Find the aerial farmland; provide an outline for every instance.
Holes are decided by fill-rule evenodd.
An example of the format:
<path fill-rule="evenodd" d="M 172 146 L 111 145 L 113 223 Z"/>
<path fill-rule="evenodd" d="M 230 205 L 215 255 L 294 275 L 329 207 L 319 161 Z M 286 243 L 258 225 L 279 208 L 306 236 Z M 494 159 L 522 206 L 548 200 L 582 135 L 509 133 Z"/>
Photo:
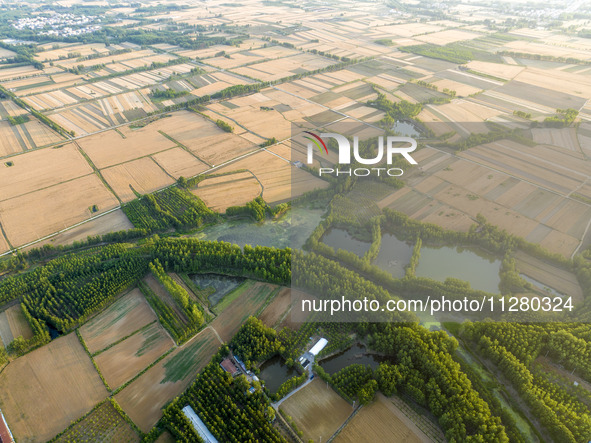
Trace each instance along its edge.
<path fill-rule="evenodd" d="M 0 3 L 0 411 L 16 442 L 92 442 L 245 441 L 316 442 L 402 441 L 577 442 L 591 441 L 591 161 L 591 8 L 585 2 L 478 2 L 242 0 L 235 2 L 173 0 L 155 1 L 10 0 Z M 334 301 L 367 304 L 344 322 L 332 313 Z M 465 309 L 433 310 L 434 302 L 462 302 Z"/>

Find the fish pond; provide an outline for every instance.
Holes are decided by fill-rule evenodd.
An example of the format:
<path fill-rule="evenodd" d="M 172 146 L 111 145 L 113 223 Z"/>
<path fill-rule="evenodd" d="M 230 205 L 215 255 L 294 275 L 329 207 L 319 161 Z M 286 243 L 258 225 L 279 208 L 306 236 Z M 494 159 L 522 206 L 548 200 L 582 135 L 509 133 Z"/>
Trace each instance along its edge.
<path fill-rule="evenodd" d="M 482 251 L 471 250 L 460 247 L 434 247 L 425 246 L 421 247 L 419 262 L 415 272 L 418 277 L 425 277 L 444 282 L 447 277 L 453 277 L 470 283 L 472 288 L 493 293 L 499 293 L 500 272 L 501 261 L 493 256 Z"/>
<path fill-rule="evenodd" d="M 355 364 L 361 364 L 369 366 L 373 369 L 377 368 L 381 362 L 392 362 L 391 357 L 373 353 L 367 350 L 364 345 L 358 343 L 338 353 L 326 358 L 319 360 L 318 364 L 329 374 L 333 374 L 348 366 Z"/>
<path fill-rule="evenodd" d="M 211 306 L 215 306 L 222 298 L 236 288 L 246 280 L 244 278 L 236 277 L 232 277 L 215 274 L 197 274 L 190 277 L 194 284 L 202 290 L 206 290 L 209 288 L 212 292 L 208 297 Z"/>
<path fill-rule="evenodd" d="M 282 357 L 277 355 L 262 363 L 260 367 L 260 372 L 258 376 L 264 383 L 267 388 L 272 394 L 276 393 L 279 388 L 284 382 L 293 377 L 298 375 L 297 371 L 293 368 L 288 367 Z"/>
<path fill-rule="evenodd" d="M 360 257 L 363 257 L 370 248 L 371 244 L 368 242 L 362 241 L 355 238 L 344 229 L 332 228 L 327 231 L 322 238 L 322 242 L 336 250 L 341 249 L 346 250 L 355 254 Z"/>

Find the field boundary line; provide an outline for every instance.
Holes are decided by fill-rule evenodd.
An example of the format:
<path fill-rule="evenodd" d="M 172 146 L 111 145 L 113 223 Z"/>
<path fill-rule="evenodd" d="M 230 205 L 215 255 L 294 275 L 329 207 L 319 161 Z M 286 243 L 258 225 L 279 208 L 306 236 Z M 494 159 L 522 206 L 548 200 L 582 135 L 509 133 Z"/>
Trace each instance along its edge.
<path fill-rule="evenodd" d="M 148 301 L 147 297 L 144 291 L 144 288 L 138 283 L 137 289 L 138 288 L 151 311 L 153 312 L 156 318 L 156 320 L 160 325 L 170 339 L 172 340 L 173 344 L 173 348 L 179 347 L 179 346 L 165 326 L 159 321 L 159 317 Z M 145 283 L 144 279 L 143 279 L 139 282 L 141 282 Z"/>
<path fill-rule="evenodd" d="M 340 434 L 340 433 L 352 419 L 356 416 L 358 412 L 362 409 L 363 405 L 359 405 L 350 415 L 345 421 L 335 432 L 327 441 L 327 443 L 329 443 Z"/>
<path fill-rule="evenodd" d="M 1 222 L 0 225 L 0 232 L 5 240 L 10 250 L 2 254 L 0 254 L 0 257 L 11 252 L 11 250 L 14 250 L 14 248 L 11 243 L 6 233 L 2 224 Z"/>
<path fill-rule="evenodd" d="M 79 152 L 91 167 L 103 184 L 107 189 L 109 191 L 113 194 L 118 201 L 120 205 L 123 203 L 120 197 L 116 194 L 114 190 L 106 180 L 103 176 L 99 168 L 96 167 L 96 166 L 90 157 L 79 144 L 78 141 L 73 141 L 74 144 Z"/>
<path fill-rule="evenodd" d="M 588 222 L 586 228 L 578 245 L 573 252 L 571 256 L 571 260 L 575 256 L 583 244 L 583 243 L 591 225 L 591 217 Z"/>
<path fill-rule="evenodd" d="M 5 199 L 0 200 L 0 202 L 5 202 L 25 196 L 32 194 L 39 191 L 47 190 L 60 185 L 69 183 L 75 180 L 95 175 L 94 171 L 87 174 L 82 175 L 69 179 L 41 188 L 26 192 L 22 194 L 15 195 Z"/>
<path fill-rule="evenodd" d="M 89 222 L 97 219 L 104 216 L 121 209 L 121 205 L 118 206 L 103 213 L 97 215 L 90 218 L 77 223 L 71 226 L 36 240 L 12 249 L 4 253 L 0 254 L 0 257 L 15 253 L 22 249 L 29 247 L 33 245 L 51 238 L 55 236 L 68 231 Z"/>
<path fill-rule="evenodd" d="M 107 391 L 111 396 L 114 391 L 109 385 L 103 375 L 98 365 L 92 356 L 81 333 L 80 332 L 78 327 L 75 332 L 79 342 L 88 356 L 92 364 L 100 378 L 103 384 Z"/>
<path fill-rule="evenodd" d="M 190 154 L 198 160 L 211 168 L 213 167 L 210 163 L 204 160 L 191 151 L 188 147 L 183 144 L 168 134 L 161 130 L 158 130 L 158 134 L 159 133 L 163 136 L 171 141 L 184 150 Z"/>
<path fill-rule="evenodd" d="M 152 155 L 148 156 L 166 175 L 176 182 L 177 180 L 176 178 L 172 176 L 169 172 L 165 170 L 163 166 L 155 159 L 154 159 Z"/>
<path fill-rule="evenodd" d="M 121 343 L 127 339 L 147 329 L 159 320 L 156 319 L 151 322 L 150 322 L 134 331 L 128 335 L 123 337 L 108 345 L 104 348 L 99 350 L 94 353 L 90 354 L 93 358 L 99 355 L 113 347 Z"/>

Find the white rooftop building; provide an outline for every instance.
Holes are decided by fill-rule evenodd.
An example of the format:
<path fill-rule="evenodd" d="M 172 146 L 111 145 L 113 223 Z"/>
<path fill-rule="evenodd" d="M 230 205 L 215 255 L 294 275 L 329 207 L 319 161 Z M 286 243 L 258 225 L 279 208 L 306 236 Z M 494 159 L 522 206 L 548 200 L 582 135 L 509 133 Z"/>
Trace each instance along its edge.
<path fill-rule="evenodd" d="M 323 338 L 322 338 L 310 349 L 309 353 L 313 355 L 313 356 L 317 356 L 327 344 L 328 343 L 327 339 Z"/>
<path fill-rule="evenodd" d="M 206 443 L 218 443 L 218 440 L 211 433 L 203 422 L 194 411 L 191 406 L 187 405 L 182 410 L 183 414 L 190 420 L 194 428 L 201 438 Z"/>

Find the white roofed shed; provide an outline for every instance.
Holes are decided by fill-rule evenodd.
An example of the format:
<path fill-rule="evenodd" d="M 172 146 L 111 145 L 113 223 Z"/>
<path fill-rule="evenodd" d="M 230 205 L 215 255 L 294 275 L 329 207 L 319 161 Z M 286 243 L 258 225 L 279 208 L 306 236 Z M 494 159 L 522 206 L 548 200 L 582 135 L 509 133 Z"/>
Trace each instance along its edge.
<path fill-rule="evenodd" d="M 315 356 L 317 356 L 327 344 L 328 340 L 324 338 L 322 338 L 310 349 L 309 353 Z"/>

